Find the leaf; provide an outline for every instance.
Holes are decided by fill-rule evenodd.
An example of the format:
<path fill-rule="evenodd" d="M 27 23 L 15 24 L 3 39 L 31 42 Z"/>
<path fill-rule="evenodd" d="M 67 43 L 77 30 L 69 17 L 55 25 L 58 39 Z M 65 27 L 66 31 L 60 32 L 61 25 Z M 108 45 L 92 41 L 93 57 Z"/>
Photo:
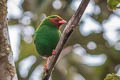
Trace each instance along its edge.
<path fill-rule="evenodd" d="M 108 74 L 104 80 L 120 80 L 120 76 L 119 78 L 116 74 L 112 73 L 113 74 Z"/>
<path fill-rule="evenodd" d="M 107 0 L 109 10 L 110 9 L 111 10 L 115 10 L 119 8 L 120 8 L 118 5 L 120 2 L 120 0 Z"/>

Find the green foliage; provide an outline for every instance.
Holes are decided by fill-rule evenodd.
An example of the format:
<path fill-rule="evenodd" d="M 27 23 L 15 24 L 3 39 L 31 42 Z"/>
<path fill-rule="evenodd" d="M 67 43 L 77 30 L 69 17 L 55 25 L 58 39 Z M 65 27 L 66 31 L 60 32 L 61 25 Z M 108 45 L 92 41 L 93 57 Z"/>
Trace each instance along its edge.
<path fill-rule="evenodd" d="M 112 73 L 113 74 L 108 74 L 104 80 L 120 80 L 120 76 L 119 78 L 116 74 Z"/>
<path fill-rule="evenodd" d="M 35 48 L 33 40 L 31 43 L 26 43 L 25 41 L 21 40 L 20 52 L 21 52 L 19 56 L 19 60 L 21 60 L 27 57 L 32 55 L 36 56 L 40 56 L 37 54 L 37 52 Z"/>
<path fill-rule="evenodd" d="M 118 4 L 120 3 L 120 0 L 107 0 L 108 4 L 108 7 L 113 10 L 120 8 L 119 6 L 118 8 Z"/>

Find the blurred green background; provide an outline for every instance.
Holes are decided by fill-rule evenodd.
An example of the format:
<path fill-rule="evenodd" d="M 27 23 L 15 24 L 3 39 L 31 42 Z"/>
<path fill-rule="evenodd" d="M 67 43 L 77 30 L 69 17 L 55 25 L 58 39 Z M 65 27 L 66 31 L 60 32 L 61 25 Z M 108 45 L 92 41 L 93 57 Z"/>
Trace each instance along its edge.
<path fill-rule="evenodd" d="M 62 52 L 61 58 L 55 67 L 53 74 L 51 77 L 51 80 L 104 80 L 106 74 L 111 73 L 115 73 L 120 76 L 120 22 L 120 10 L 109 11 L 107 7 L 107 3 L 106 0 L 91 0 L 78 26 L 74 31 L 67 42 Z M 34 32 L 38 25 L 40 24 L 41 20 L 50 15 L 56 14 L 62 17 L 66 20 L 69 21 L 69 20 L 75 12 L 80 4 L 81 0 L 8 0 L 7 4 L 8 12 L 9 29 L 10 39 L 14 56 L 14 58 L 16 65 L 17 72 L 19 80 L 41 80 L 43 69 L 45 62 L 37 53 L 34 46 L 33 40 Z M 64 24 L 61 30 L 62 32 L 65 26 Z"/>

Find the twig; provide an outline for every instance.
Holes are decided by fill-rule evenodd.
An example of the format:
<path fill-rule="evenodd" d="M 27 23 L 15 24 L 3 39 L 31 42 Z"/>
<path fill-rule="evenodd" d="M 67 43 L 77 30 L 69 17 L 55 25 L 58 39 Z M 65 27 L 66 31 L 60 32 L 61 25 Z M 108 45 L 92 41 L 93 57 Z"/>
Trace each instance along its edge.
<path fill-rule="evenodd" d="M 83 15 L 83 13 L 85 10 L 90 0 L 82 0 L 81 5 L 80 3 L 79 7 L 76 12 L 69 21 L 65 28 L 59 41 L 57 45 L 55 50 L 56 54 L 57 55 L 53 55 L 50 60 L 47 68 L 45 72 L 44 70 L 44 74 L 42 80 L 49 80 L 49 78 L 56 63 L 61 52 L 63 48 L 63 47 L 68 39 L 68 38 L 73 31 L 73 30 L 78 24 L 80 20 L 82 15 Z"/>

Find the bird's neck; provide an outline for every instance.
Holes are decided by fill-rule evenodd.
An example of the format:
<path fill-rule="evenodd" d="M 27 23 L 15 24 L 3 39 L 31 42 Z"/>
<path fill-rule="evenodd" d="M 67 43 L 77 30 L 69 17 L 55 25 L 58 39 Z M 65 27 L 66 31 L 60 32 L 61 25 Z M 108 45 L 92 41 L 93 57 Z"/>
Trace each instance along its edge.
<path fill-rule="evenodd" d="M 56 24 L 49 21 L 45 21 L 47 22 L 42 23 L 42 25 L 47 25 L 51 27 L 59 29 L 60 28 L 60 24 Z"/>

